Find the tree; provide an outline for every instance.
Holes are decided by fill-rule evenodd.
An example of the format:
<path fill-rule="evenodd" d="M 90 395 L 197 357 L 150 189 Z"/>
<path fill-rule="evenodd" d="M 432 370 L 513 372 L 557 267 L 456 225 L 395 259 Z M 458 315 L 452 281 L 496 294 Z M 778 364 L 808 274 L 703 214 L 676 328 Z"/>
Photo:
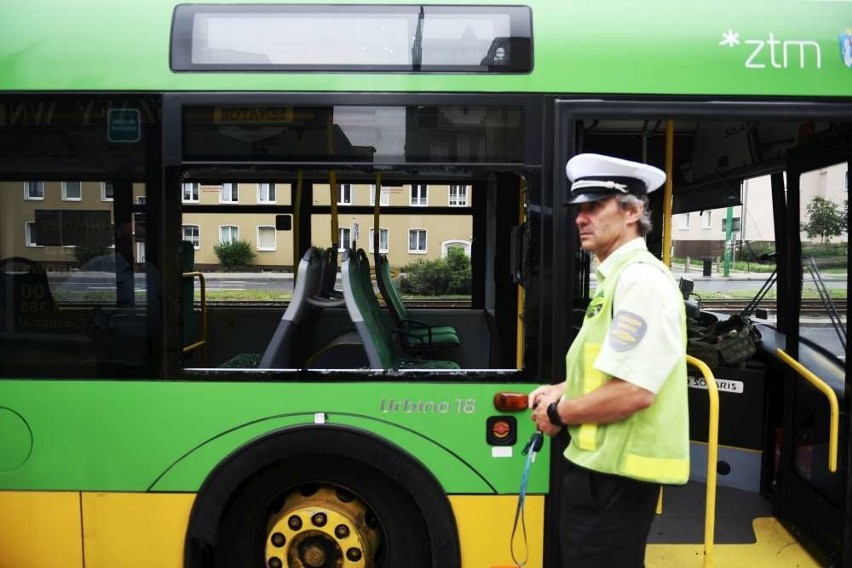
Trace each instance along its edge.
<path fill-rule="evenodd" d="M 820 237 L 821 243 L 825 243 L 829 242 L 831 237 L 841 235 L 846 229 L 845 214 L 835 202 L 819 197 L 815 197 L 807 206 L 808 221 L 803 224 L 803 229 L 807 234 L 809 238 Z"/>

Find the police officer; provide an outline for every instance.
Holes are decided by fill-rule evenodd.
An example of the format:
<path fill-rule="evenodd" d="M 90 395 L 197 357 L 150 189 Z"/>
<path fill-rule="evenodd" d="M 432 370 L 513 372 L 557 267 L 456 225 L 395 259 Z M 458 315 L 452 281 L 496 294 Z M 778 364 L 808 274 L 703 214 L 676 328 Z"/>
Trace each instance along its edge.
<path fill-rule="evenodd" d="M 567 463 L 563 484 L 559 534 L 564 567 L 577 568 L 643 567 L 646 543 L 661 484 L 685 484 L 689 475 L 685 313 L 683 299 L 669 270 L 647 250 L 643 237 L 651 229 L 647 194 L 664 184 L 665 172 L 649 165 L 596 154 L 578 154 L 566 164 L 566 173 L 572 183 L 569 203 L 577 206 L 576 221 L 582 248 L 598 257 L 597 288 L 585 314 L 583 325 L 567 353 L 565 383 L 539 386 L 530 395 L 532 418 L 543 433 L 553 436 L 566 427 L 571 438 L 564 455 Z"/>

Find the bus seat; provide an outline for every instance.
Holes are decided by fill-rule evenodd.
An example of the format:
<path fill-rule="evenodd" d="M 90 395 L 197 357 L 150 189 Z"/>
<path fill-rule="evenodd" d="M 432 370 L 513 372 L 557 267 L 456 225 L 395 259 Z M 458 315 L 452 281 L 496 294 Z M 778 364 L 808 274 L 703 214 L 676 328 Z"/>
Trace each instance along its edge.
<path fill-rule="evenodd" d="M 259 368 L 292 368 L 301 367 L 300 359 L 304 358 L 309 334 L 304 332 L 306 325 L 315 318 L 319 310 L 316 302 L 308 301 L 320 289 L 326 254 L 320 249 L 311 246 L 305 253 L 299 263 L 292 297 L 259 363 Z"/>
<path fill-rule="evenodd" d="M 405 333 L 400 330 L 393 330 L 386 319 L 375 295 L 370 277 L 369 259 L 363 249 L 346 251 L 342 264 L 343 288 L 345 303 L 350 316 L 363 342 L 370 368 L 385 369 L 459 369 L 458 365 L 452 361 L 413 359 L 401 356 L 396 347 L 396 343 L 393 338 L 394 333 Z"/>
<path fill-rule="evenodd" d="M 407 350 L 418 349 L 424 349 L 428 351 L 459 346 L 460 342 L 458 333 L 454 327 L 446 325 L 432 325 L 410 318 L 408 311 L 397 290 L 391 276 L 390 267 L 386 255 L 376 253 L 374 257 L 376 278 L 379 290 L 398 328 L 404 331 L 400 336 L 401 345 Z"/>

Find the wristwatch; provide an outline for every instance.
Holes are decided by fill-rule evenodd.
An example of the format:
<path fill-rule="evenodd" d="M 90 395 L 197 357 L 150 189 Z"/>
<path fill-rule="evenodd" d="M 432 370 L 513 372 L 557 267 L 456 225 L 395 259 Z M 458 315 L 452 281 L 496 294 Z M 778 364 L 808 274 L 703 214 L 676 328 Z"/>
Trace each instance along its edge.
<path fill-rule="evenodd" d="M 558 426 L 565 426 L 565 424 L 562 420 L 558 412 L 558 405 L 559 401 L 553 401 L 548 405 L 547 409 L 547 413 L 549 420 L 553 425 Z"/>

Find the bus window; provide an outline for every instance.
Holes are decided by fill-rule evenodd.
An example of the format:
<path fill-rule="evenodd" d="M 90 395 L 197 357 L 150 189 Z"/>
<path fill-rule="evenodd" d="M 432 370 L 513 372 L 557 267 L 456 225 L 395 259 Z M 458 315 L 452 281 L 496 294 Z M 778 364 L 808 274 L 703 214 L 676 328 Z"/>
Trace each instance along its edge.
<path fill-rule="evenodd" d="M 145 180 L 148 167 L 144 132 L 155 130 L 158 119 L 157 104 L 153 99 L 48 96 L 33 98 L 8 97 L 0 99 L 0 114 L 8 118 L 0 124 L 0 347 L 0 371 L 5 376 L 28 377 L 133 377 L 150 375 L 157 364 L 156 349 L 149 340 L 157 317 L 149 317 L 157 285 L 149 277 L 146 199 L 152 186 Z M 119 128 L 114 112 L 130 109 L 134 119 Z M 133 135 L 123 139 L 118 135 L 121 128 L 131 128 Z"/>

